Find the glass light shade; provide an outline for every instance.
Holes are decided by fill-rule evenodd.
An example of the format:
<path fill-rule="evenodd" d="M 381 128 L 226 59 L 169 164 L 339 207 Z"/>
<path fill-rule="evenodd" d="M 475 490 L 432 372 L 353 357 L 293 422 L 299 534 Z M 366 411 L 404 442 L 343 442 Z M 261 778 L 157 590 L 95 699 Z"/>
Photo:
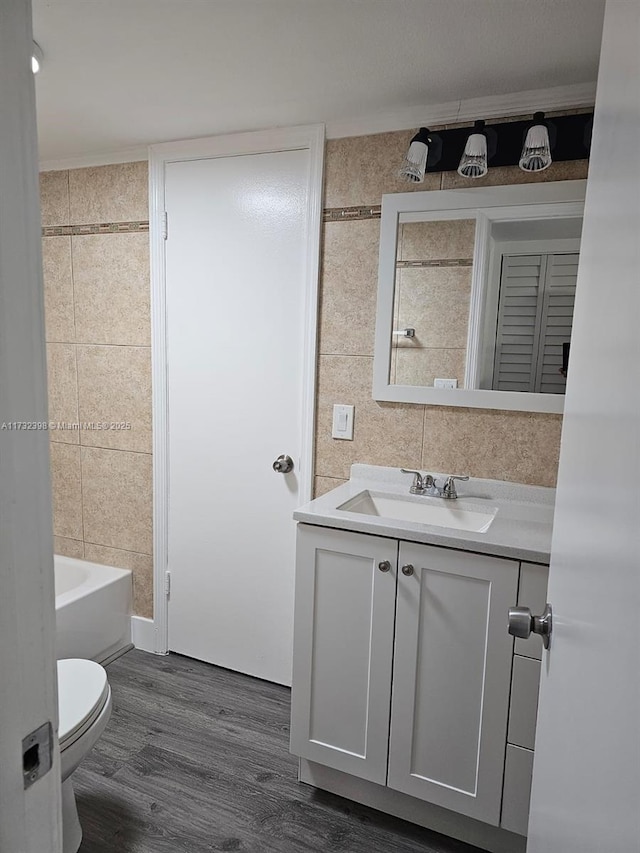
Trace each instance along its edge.
<path fill-rule="evenodd" d="M 423 182 L 425 176 L 428 153 L 428 145 L 420 141 L 412 141 L 399 172 L 401 178 L 409 182 Z"/>
<path fill-rule="evenodd" d="M 488 171 L 487 146 L 487 137 L 482 133 L 472 133 L 468 138 L 457 170 L 460 175 L 466 178 L 476 179 L 485 176 Z"/>
<path fill-rule="evenodd" d="M 519 167 L 524 171 L 529 172 L 538 172 L 547 168 L 551 165 L 552 161 L 548 128 L 543 124 L 537 124 L 528 129 L 519 163 Z"/>
<path fill-rule="evenodd" d="M 429 146 L 432 141 L 428 128 L 422 127 L 411 140 L 408 151 L 399 170 L 399 177 L 409 182 L 416 183 L 424 181 L 426 170 Z"/>

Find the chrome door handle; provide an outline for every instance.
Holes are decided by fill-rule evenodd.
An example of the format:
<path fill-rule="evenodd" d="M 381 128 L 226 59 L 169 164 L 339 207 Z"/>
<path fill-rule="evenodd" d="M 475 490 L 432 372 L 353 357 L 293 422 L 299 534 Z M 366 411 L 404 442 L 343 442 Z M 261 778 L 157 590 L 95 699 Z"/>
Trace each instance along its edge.
<path fill-rule="evenodd" d="M 407 564 L 403 566 L 401 570 L 404 575 L 408 577 L 408 576 L 412 576 L 414 572 L 414 568 L 412 564 Z"/>
<path fill-rule="evenodd" d="M 545 649 L 549 648 L 553 625 L 551 606 L 547 603 L 543 612 L 540 616 L 533 616 L 530 609 L 526 607 L 514 607 L 509 609 L 509 625 L 508 630 L 510 634 L 516 637 L 524 639 L 528 639 L 533 632 L 541 636 Z"/>
<path fill-rule="evenodd" d="M 291 472 L 294 468 L 294 463 L 291 457 L 287 455 L 282 454 L 274 461 L 272 466 L 274 471 L 285 474 Z"/>
<path fill-rule="evenodd" d="M 389 572 L 391 568 L 391 564 L 389 560 L 385 560 L 380 562 L 379 561 L 378 568 L 379 570 L 384 573 Z"/>

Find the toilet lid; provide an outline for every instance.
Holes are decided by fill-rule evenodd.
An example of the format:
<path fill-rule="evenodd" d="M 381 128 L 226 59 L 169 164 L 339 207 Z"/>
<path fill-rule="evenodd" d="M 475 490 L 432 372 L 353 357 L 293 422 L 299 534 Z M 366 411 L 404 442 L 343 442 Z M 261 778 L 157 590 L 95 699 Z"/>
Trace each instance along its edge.
<path fill-rule="evenodd" d="M 58 680 L 59 735 L 60 746 L 71 738 L 102 710 L 108 697 L 109 689 L 106 671 L 100 664 L 89 660 L 79 659 L 65 659 L 57 662 Z"/>

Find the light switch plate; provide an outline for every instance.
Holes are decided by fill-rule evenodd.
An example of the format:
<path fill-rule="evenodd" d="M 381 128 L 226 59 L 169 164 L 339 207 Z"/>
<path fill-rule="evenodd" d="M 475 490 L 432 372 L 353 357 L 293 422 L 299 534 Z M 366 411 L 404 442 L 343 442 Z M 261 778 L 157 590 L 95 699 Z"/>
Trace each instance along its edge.
<path fill-rule="evenodd" d="M 454 389 L 458 387 L 458 380 L 453 378 L 452 379 L 446 378 L 434 378 L 434 388 L 445 389 Z"/>
<path fill-rule="evenodd" d="M 347 405 L 335 404 L 333 408 L 332 437 L 336 439 L 349 440 L 353 440 L 354 414 L 354 405 Z"/>

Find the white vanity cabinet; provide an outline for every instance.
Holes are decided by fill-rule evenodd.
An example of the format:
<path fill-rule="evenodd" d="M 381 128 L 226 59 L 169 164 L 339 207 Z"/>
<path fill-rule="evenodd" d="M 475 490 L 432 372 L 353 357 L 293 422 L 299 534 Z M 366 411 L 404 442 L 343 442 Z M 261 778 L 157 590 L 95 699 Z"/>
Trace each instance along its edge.
<path fill-rule="evenodd" d="M 498 827 L 500 820 L 514 643 L 507 631 L 507 609 L 518 600 L 519 561 L 302 524 L 298 528 L 291 742 L 291 752 L 303 758 Z"/>

